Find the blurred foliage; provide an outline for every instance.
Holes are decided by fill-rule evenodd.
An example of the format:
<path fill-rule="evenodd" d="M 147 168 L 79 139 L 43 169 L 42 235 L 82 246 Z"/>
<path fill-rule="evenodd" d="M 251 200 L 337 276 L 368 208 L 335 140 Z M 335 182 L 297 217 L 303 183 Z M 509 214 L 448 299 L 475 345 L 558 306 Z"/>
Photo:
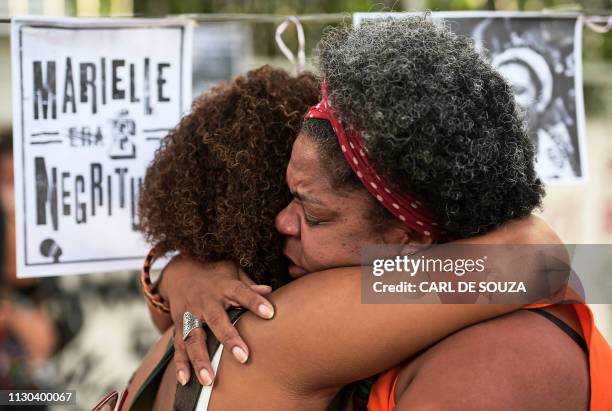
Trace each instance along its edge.
<path fill-rule="evenodd" d="M 134 0 L 134 14 L 149 16 L 161 16 L 169 14 L 194 13 L 248 13 L 290 15 L 309 14 L 346 13 L 349 20 L 350 13 L 358 11 L 385 10 L 402 10 L 397 0 L 389 1 L 345 0 L 328 1 L 324 0 L 269 0 L 263 1 L 251 0 L 241 1 L 231 0 L 227 1 L 215 0 L 168 0 L 164 1 L 152 0 Z M 267 23 L 252 23 L 254 54 L 267 56 L 280 55 L 274 40 L 275 25 Z M 326 25 L 319 23 L 305 23 L 306 49 L 311 50 L 319 39 Z M 284 39 L 290 47 L 295 47 L 297 40 L 295 30 L 287 30 Z"/>
<path fill-rule="evenodd" d="M 366 11 L 427 9 L 434 10 L 506 10 L 535 11 L 554 8 L 559 9 L 578 9 L 593 12 L 603 12 L 612 8 L 612 0 L 584 0 L 580 1 L 554 0 L 379 0 L 375 1 L 369 0 L 247 0 L 240 1 L 232 0 L 225 1 L 218 0 L 134 0 L 134 12 L 149 16 L 156 16 L 181 13 L 264 13 L 287 14 L 327 13 Z M 107 9 L 111 0 L 101 0 Z"/>
<path fill-rule="evenodd" d="M 479 10 L 536 11 L 548 10 L 571 11 L 582 11 L 586 14 L 610 14 L 612 10 L 612 0 L 586 0 L 571 2 L 560 0 L 397 0 L 274 0 L 139 0 L 133 0 L 135 15 L 152 17 L 173 14 L 200 13 L 255 13 L 285 15 L 336 13 L 346 13 L 376 11 L 402 11 L 421 10 L 444 11 Z M 586 30 L 585 36 L 584 59 L 589 60 L 612 60 L 612 32 L 606 35 L 596 34 Z M 260 40 L 273 37 L 274 27 L 270 24 L 256 24 L 255 33 L 263 32 L 260 38 L 256 38 L 256 44 L 261 44 Z M 111 0 L 100 0 L 100 15 L 109 14 Z M 68 8 L 76 8 L 76 0 L 70 0 L 66 2 Z M 264 51 L 274 52 L 275 48 L 264 47 Z M 309 37 L 310 39 L 318 33 L 313 32 Z"/>
<path fill-rule="evenodd" d="M 612 11 L 612 0 L 584 0 L 580 1 L 556 0 L 241 0 L 133 0 L 133 11 L 136 16 L 157 17 L 175 14 L 204 13 L 249 13 L 283 15 L 291 15 L 337 13 L 346 14 L 346 21 L 350 21 L 350 14 L 354 12 L 398 11 L 430 10 L 435 11 L 488 10 L 521 11 L 578 11 L 588 15 L 610 15 Z M 601 114 L 612 111 L 612 78 L 609 73 L 612 62 L 612 32 L 605 34 L 599 34 L 585 28 L 583 37 L 584 83 L 586 106 L 590 114 Z M 259 23 L 251 22 L 251 29 L 255 56 L 263 61 L 282 58 L 274 39 L 276 25 L 271 23 Z M 312 51 L 328 24 L 317 22 L 304 22 L 307 55 L 312 55 Z M 295 50 L 297 46 L 297 38 L 295 30 L 289 29 L 283 35 L 283 39 L 289 47 Z M 112 0 L 100 0 L 100 15 L 110 14 Z M 75 14 L 78 0 L 66 0 L 66 14 Z"/>
<path fill-rule="evenodd" d="M 134 0 L 134 9 L 136 13 L 141 13 L 145 15 L 160 15 L 182 13 L 255 13 L 288 14 L 327 13 L 366 11 L 383 7 L 391 9 L 395 5 L 402 4 L 398 1 L 337 0 L 333 1 L 317 0 L 269 0 L 263 1 L 259 0 L 241 1 L 231 0 L 227 1 L 215 0 L 168 0 L 164 1 L 154 0 Z"/>

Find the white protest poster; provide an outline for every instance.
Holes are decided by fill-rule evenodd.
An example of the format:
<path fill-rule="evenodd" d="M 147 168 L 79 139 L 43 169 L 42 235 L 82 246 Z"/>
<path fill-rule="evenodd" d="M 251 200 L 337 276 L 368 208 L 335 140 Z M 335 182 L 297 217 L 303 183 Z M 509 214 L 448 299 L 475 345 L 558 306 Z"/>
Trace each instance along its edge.
<path fill-rule="evenodd" d="M 580 183 L 588 181 L 588 169 L 582 82 L 582 18 L 573 13 L 465 12 L 432 12 L 432 18 L 442 20 L 456 33 L 472 37 L 476 46 L 512 85 L 518 105 L 522 108 L 528 127 L 529 134 L 536 151 L 535 167 L 539 177 L 549 185 Z M 398 18 L 416 13 L 357 13 L 353 21 L 357 26 L 363 19 Z"/>
<path fill-rule="evenodd" d="M 19 277 L 47 276 L 140 268 L 147 247 L 138 231 L 137 207 L 139 190 L 146 168 L 163 138 L 189 108 L 191 100 L 192 26 L 191 21 L 180 19 L 59 19 L 23 17 L 12 21 L 12 49 L 14 149 L 17 239 L 17 271 Z"/>

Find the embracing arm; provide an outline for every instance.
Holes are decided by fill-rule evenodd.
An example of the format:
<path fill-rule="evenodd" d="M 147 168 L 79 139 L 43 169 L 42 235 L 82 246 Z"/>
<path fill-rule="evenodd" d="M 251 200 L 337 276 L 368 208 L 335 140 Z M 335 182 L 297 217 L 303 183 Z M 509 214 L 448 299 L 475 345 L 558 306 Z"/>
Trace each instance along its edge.
<path fill-rule="evenodd" d="M 345 268 L 316 273 L 301 278 L 273 293 L 270 298 L 276 308 L 276 317 L 271 321 L 258 321 L 248 312 L 237 324 L 238 331 L 248 343 L 251 350 L 249 362 L 244 366 L 222 359 L 213 396 L 217 409 L 228 409 L 257 400 L 265 392 L 267 397 L 309 398 L 315 394 L 336 389 L 350 382 L 364 378 L 394 366 L 440 339 L 464 327 L 519 308 L 515 305 L 458 305 L 426 304 L 386 305 L 361 303 L 361 274 L 359 268 Z M 240 387 L 240 395 L 236 396 L 236 387 Z M 223 381 L 232 381 L 229 386 Z"/>
<path fill-rule="evenodd" d="M 394 366 L 444 337 L 462 328 L 518 309 L 520 305 L 501 305 L 399 304 L 395 305 L 361 304 L 361 269 L 354 267 L 326 271 L 305 276 L 274 292 L 270 297 L 275 307 L 276 314 L 273 321 L 256 321 L 255 317 L 247 313 L 237 326 L 239 332 L 249 344 L 252 354 L 245 367 L 222 359 L 219 377 L 221 383 L 216 385 L 213 397 L 215 408 L 223 409 L 259 401 L 263 391 L 270 398 L 312 398 L 315 393 L 330 393 L 349 382 L 364 378 Z M 462 241 L 476 243 L 505 243 L 509 242 L 554 244 L 560 241 L 539 219 L 534 219 L 527 228 L 524 222 L 514 222 L 486 236 Z M 240 387 L 240 396 L 235 396 L 236 387 Z"/>
<path fill-rule="evenodd" d="M 262 315 L 257 308 L 264 304 L 272 308 L 262 295 L 270 290 L 254 292 L 253 285 L 245 274 L 238 271 L 233 263 L 219 263 L 203 265 L 187 259 L 174 259 L 166 269 L 160 288 L 163 297 L 169 301 L 176 333 L 180 336 L 182 324 L 182 313 L 187 310 L 191 311 L 203 321 L 207 323 L 219 340 L 235 354 L 234 350 L 237 345 L 250 357 L 249 347 L 229 321 L 224 312 L 229 302 L 233 301 L 257 314 L 262 318 L 270 318 Z M 485 235 L 459 241 L 480 244 L 526 244 L 530 243 L 559 244 L 560 240 L 544 222 L 535 216 L 523 219 L 512 221 Z M 191 362 L 201 383 L 206 384 L 208 380 L 200 375 L 214 376 L 205 348 L 204 333 L 199 329 L 195 329 L 185 345 L 181 339 L 177 339 L 175 361 L 178 381 L 183 383 L 191 378 L 188 363 Z M 487 318 L 515 309 L 519 306 L 504 306 L 499 308 L 485 306 L 478 308 L 490 313 Z M 468 316 L 468 325 L 480 320 L 480 317 L 472 319 Z M 435 339 L 428 342 L 434 343 Z"/>

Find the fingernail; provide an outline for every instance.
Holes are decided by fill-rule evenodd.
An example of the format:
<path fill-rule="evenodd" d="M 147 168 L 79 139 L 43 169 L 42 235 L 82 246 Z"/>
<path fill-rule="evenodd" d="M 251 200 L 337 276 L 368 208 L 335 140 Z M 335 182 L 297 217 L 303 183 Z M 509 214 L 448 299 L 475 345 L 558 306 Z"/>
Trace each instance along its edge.
<path fill-rule="evenodd" d="M 208 386 L 211 385 L 212 381 L 212 379 L 210 376 L 209 372 L 205 369 L 201 369 L 199 373 L 201 379 L 204 385 Z"/>
<path fill-rule="evenodd" d="M 232 349 L 232 353 L 234 356 L 239 362 L 244 364 L 248 360 L 248 356 L 246 352 L 240 347 L 236 346 Z"/>
<path fill-rule="evenodd" d="M 185 372 L 182 370 L 181 369 L 178 373 L 178 379 L 181 385 L 184 386 L 186 385 L 188 381 L 186 377 Z"/>
<path fill-rule="evenodd" d="M 269 307 L 266 305 L 262 304 L 258 306 L 258 310 L 260 314 L 264 317 L 268 319 L 271 319 L 274 315 L 274 311 Z"/>

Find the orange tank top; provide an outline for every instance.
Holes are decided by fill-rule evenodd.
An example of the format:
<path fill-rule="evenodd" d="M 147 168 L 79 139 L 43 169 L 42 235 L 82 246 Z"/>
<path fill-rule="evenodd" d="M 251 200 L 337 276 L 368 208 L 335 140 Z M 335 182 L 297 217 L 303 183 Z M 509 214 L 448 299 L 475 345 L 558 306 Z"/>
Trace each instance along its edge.
<path fill-rule="evenodd" d="M 595 411 L 612 411 L 612 350 L 604 338 L 595 326 L 592 313 L 586 304 L 572 304 L 579 321 L 583 335 L 589 351 L 590 393 L 590 410 Z M 368 411 L 392 411 L 395 407 L 395 388 L 402 366 L 398 366 L 386 371 L 380 375 L 377 381 L 373 384 L 368 401 Z M 531 305 L 525 308 L 541 308 L 549 304 L 541 304 L 539 305 Z"/>

